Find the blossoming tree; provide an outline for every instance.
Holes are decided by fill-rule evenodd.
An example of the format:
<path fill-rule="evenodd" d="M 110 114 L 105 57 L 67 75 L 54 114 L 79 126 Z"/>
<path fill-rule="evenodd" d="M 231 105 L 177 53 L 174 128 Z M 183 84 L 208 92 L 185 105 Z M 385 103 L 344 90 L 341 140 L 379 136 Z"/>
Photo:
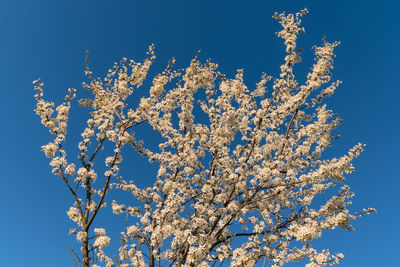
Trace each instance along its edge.
<path fill-rule="evenodd" d="M 253 266 L 258 263 L 279 266 L 292 261 L 309 260 L 308 266 L 322 266 L 338 263 L 344 254 L 332 254 L 327 250 L 318 251 L 312 247 L 312 241 L 321 236 L 324 229 L 344 228 L 352 231 L 351 220 L 375 210 L 367 209 L 355 214 L 349 213 L 348 206 L 353 195 L 348 185 L 341 185 L 345 179 L 342 174 L 353 172 L 352 160 L 363 150 L 363 144 L 357 144 L 345 155 L 339 158 L 323 159 L 322 153 L 335 137 L 330 134 L 342 121 L 324 105 L 325 97 L 333 94 L 340 81 L 330 81 L 334 55 L 333 51 L 339 42 L 330 43 L 324 40 L 321 47 L 315 47 L 315 62 L 304 84 L 300 85 L 295 78 L 293 68 L 300 60 L 300 51 L 296 47 L 297 36 L 305 30 L 300 27 L 301 17 L 307 10 L 294 14 L 274 14 L 283 28 L 277 35 L 285 40 L 286 53 L 279 77 L 273 79 L 264 75 L 253 91 L 249 90 L 243 82 L 243 71 L 239 70 L 234 78 L 229 79 L 217 71 L 217 65 L 209 61 L 203 64 L 196 57 L 185 70 L 173 71 L 173 60 L 164 71 L 153 79 L 148 98 L 144 96 L 136 107 L 130 107 L 125 100 L 143 83 L 154 59 L 153 47 L 149 48 L 148 57 L 143 63 L 124 60 L 112 67 L 104 79 L 94 79 L 86 63 L 86 73 L 90 82 L 82 85 L 93 94 L 93 98 L 79 100 L 80 104 L 91 109 L 90 116 L 79 143 L 78 162 L 70 163 L 63 145 L 67 131 L 68 113 L 76 91 L 71 88 L 63 103 L 54 109 L 54 104 L 44 100 L 41 80 L 35 81 L 37 106 L 36 112 L 56 139 L 41 148 L 51 160 L 52 172 L 61 178 L 72 195 L 74 203 L 67 213 L 79 230 L 70 230 L 82 244 L 81 254 L 73 251 L 75 265 L 94 266 L 102 263 L 109 266 L 212 266 L 225 263 L 234 266 Z M 140 188 L 132 181 L 118 175 L 122 148 L 129 144 L 139 153 L 158 165 L 158 173 L 150 187 Z M 111 203 L 114 214 L 128 214 L 135 223 L 125 226 L 118 257 L 108 257 L 103 249 L 111 243 L 103 228 L 92 228 L 96 216 L 107 202 Z M 135 126 L 145 123 L 149 125 L 164 138 L 156 151 L 149 149 L 135 137 Z M 106 198 L 110 190 L 128 191 L 142 205 L 132 206 Z M 106 172 L 98 174 L 93 161 L 108 141 L 115 147 L 105 159 Z M 320 206 L 313 204 L 313 199 L 328 190 L 330 198 Z"/>

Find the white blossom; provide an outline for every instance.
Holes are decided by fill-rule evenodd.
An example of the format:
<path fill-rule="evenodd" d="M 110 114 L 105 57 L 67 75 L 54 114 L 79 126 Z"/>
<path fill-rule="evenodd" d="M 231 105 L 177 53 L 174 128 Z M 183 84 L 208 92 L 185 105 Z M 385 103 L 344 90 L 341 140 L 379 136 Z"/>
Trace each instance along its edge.
<path fill-rule="evenodd" d="M 79 232 L 76 234 L 77 241 L 78 240 L 80 242 L 84 242 L 87 238 L 87 232 L 81 232 L 83 231 Z"/>
<path fill-rule="evenodd" d="M 74 176 L 75 174 L 75 164 L 73 163 L 71 164 L 69 164 L 65 169 L 65 173 L 69 175 Z"/>
<path fill-rule="evenodd" d="M 288 262 L 308 259 L 307 266 L 324 266 L 337 263 L 345 257 L 341 253 L 331 254 L 326 248 L 319 252 L 314 249 L 312 241 L 323 236 L 324 231 L 337 228 L 352 230 L 351 221 L 376 210 L 369 208 L 353 215 L 348 208 L 354 195 L 344 183 L 348 174 L 354 171 L 352 160 L 362 152 L 364 145 L 357 144 L 345 155 L 329 159 L 323 151 L 334 143 L 335 137 L 331 134 L 342 121 L 328 107 L 325 99 L 333 94 L 341 82 L 331 81 L 335 48 L 340 42 L 330 43 L 324 39 L 321 46 L 314 46 L 315 60 L 310 72 L 301 84 L 295 77 L 295 67 L 301 60 L 301 52 L 296 41 L 304 29 L 300 27 L 301 17 L 307 13 L 306 9 L 294 14 L 274 14 L 283 29 L 276 34 L 284 41 L 286 54 L 280 67 L 280 75 L 274 79 L 263 74 L 255 89 L 245 84 L 245 71 L 240 69 L 232 79 L 218 72 L 218 65 L 209 61 L 203 63 L 196 57 L 182 70 L 173 70 L 174 59 L 164 71 L 153 78 L 148 94 L 133 104 L 128 99 L 144 81 L 155 58 L 152 45 L 144 62 L 128 61 L 125 57 L 111 68 L 104 78 L 95 78 L 87 65 L 85 72 L 90 81 L 82 85 L 92 93 L 91 98 L 79 100 L 79 104 L 88 108 L 90 117 L 78 143 L 79 152 L 77 162 L 68 164 L 63 144 L 66 140 L 68 116 L 75 90 L 70 89 L 64 103 L 57 106 L 43 99 L 43 83 L 39 80 L 35 81 L 36 112 L 54 137 L 53 141 L 42 147 L 54 174 L 59 176 L 73 196 L 74 204 L 66 214 L 82 231 L 73 230 L 78 241 L 82 243 L 82 255 L 88 267 L 90 257 L 88 240 L 92 240 L 95 257 L 106 266 L 156 266 L 156 263 L 181 266 L 207 266 L 227 262 L 232 266 L 255 266 L 263 259 L 271 266 L 281 266 Z M 122 229 L 118 260 L 108 257 L 103 249 L 111 243 L 104 228 L 93 228 L 95 216 L 111 201 L 112 213 L 127 215 Z M 141 187 L 132 180 L 122 176 L 124 163 L 128 162 L 136 168 L 148 168 L 130 163 L 127 156 L 122 157 L 128 146 L 157 167 L 156 176 L 147 180 L 155 183 Z M 142 124 L 153 130 L 161 140 L 156 150 L 145 145 L 150 136 L 140 140 L 135 127 Z M 117 201 L 110 198 L 118 195 L 119 190 L 130 193 Z M 322 204 L 317 206 L 319 194 L 328 193 Z M 92 229 L 95 235 L 87 236 Z"/>
<path fill-rule="evenodd" d="M 50 142 L 49 144 L 42 146 L 42 150 L 43 150 L 46 156 L 46 157 L 51 158 L 53 158 L 54 157 L 56 152 L 57 152 L 58 148 L 55 144 Z"/>

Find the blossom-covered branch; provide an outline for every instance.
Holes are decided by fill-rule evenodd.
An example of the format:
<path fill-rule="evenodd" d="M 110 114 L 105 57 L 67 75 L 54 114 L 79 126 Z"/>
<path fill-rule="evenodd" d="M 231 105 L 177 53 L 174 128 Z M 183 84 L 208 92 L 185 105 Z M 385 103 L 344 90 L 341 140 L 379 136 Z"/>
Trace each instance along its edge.
<path fill-rule="evenodd" d="M 70 90 L 65 102 L 56 108 L 57 115 L 53 116 L 54 104 L 43 100 L 42 82 L 35 81 L 37 105 L 36 111 L 44 124 L 57 138 L 41 148 L 51 160 L 52 171 L 63 179 L 76 202 L 67 213 L 80 229 L 79 233 L 73 230 L 82 246 L 82 265 L 87 266 L 102 262 L 107 266 L 213 266 L 217 263 L 228 263 L 232 266 L 253 266 L 260 260 L 274 266 L 281 266 L 288 262 L 309 259 L 307 266 L 323 266 L 337 263 L 344 257 L 342 253 L 332 254 L 327 250 L 316 251 L 311 241 L 322 236 L 322 230 L 340 228 L 352 230 L 351 221 L 375 210 L 369 208 L 353 215 L 348 208 L 353 194 L 348 186 L 342 184 L 345 180 L 344 175 L 355 171 L 351 161 L 360 154 L 364 145 L 356 144 L 346 155 L 331 159 L 324 158 L 323 153 L 336 137 L 331 132 L 342 122 L 326 105 L 325 98 L 332 95 L 341 82 L 330 80 L 336 42 L 330 43 L 323 39 L 322 46 L 315 48 L 315 62 L 303 85 L 294 76 L 294 68 L 301 60 L 301 50 L 297 48 L 297 36 L 305 31 L 300 26 L 302 17 L 308 10 L 303 10 L 295 14 L 274 14 L 283 29 L 276 35 L 284 40 L 286 55 L 277 78 L 264 75 L 254 89 L 250 90 L 244 83 L 244 70 L 239 70 L 234 78 L 229 79 L 217 70 L 218 66 L 209 60 L 202 64 L 196 56 L 186 69 L 174 71 L 172 59 L 164 72 L 154 77 L 147 97 L 142 97 L 136 107 L 129 106 L 126 100 L 143 82 L 155 57 L 151 46 L 146 60 L 141 64 L 124 59 L 110 70 L 104 79 L 95 79 L 86 63 L 86 73 L 90 82 L 82 85 L 93 94 L 92 98 L 80 100 L 80 104 L 91 109 L 87 127 L 82 134 L 82 141 L 78 143 L 80 167 L 75 173 L 75 163 L 68 164 L 62 145 L 65 139 L 70 103 L 76 91 Z M 158 165 L 158 172 L 151 186 L 140 189 L 133 181 L 118 175 L 122 157 L 122 148 L 129 143 L 138 153 Z M 111 258 L 102 250 L 111 243 L 103 228 L 94 228 L 94 242 L 90 244 L 90 228 L 100 210 L 107 202 L 111 202 L 114 214 L 126 214 L 130 219 L 126 220 L 118 257 Z M 163 138 L 158 150 L 151 150 L 135 137 L 134 126 L 146 123 Z M 105 198 L 110 189 L 129 192 L 142 205 L 132 206 Z M 94 160 L 107 141 L 115 147 L 105 159 L 106 172 L 101 176 L 95 171 Z M 316 206 L 314 199 L 324 192 L 331 197 L 320 207 Z M 96 255 L 90 256 L 92 250 Z"/>

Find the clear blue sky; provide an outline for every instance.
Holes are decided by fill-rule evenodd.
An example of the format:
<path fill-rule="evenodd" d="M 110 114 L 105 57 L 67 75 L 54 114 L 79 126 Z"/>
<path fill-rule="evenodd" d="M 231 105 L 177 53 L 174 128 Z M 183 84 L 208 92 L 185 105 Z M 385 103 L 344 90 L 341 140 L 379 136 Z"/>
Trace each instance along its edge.
<path fill-rule="evenodd" d="M 102 75 L 114 62 L 126 57 L 140 60 L 151 43 L 155 43 L 157 59 L 153 71 L 161 71 L 170 57 L 176 57 L 178 66 L 185 67 L 200 48 L 202 59 L 212 58 L 214 62 L 219 63 L 221 71 L 231 75 L 239 68 L 244 68 L 246 80 L 251 87 L 263 72 L 276 76 L 282 61 L 283 50 L 282 41 L 273 35 L 281 26 L 270 17 L 275 11 L 295 12 L 305 7 L 311 12 L 302 20 L 307 33 L 300 37 L 299 46 L 304 49 L 304 70 L 308 69 L 312 61 L 310 46 L 319 43 L 324 34 L 329 41 L 339 40 L 343 43 L 337 49 L 334 77 L 344 82 L 327 104 L 345 120 L 338 132 L 344 137 L 337 141 L 330 153 L 339 156 L 358 141 L 368 144 L 365 151 L 354 163 L 357 171 L 348 177 L 348 183 L 355 193 L 353 210 L 374 206 L 379 213 L 358 220 L 355 224 L 356 232 L 335 231 L 318 240 L 318 245 L 347 254 L 341 266 L 400 266 L 398 259 L 400 207 L 399 194 L 400 183 L 399 166 L 400 94 L 399 85 L 400 35 L 398 13 L 400 6 L 399 1 L 350 1 L 346 0 L 326 1 L 281 0 L 277 1 L 191 0 L 168 1 L 134 0 L 96 1 L 92 0 L 48 1 L 15 1 L 3 1 L 0 5 L 0 77 L 1 87 L 0 108 L 1 112 L 0 153 L 1 184 L 0 189 L 0 244 L 1 266 L 54 267 L 73 266 L 67 247 L 76 243 L 73 237 L 66 235 L 71 224 L 67 217 L 66 212 L 71 203 L 71 198 L 61 181 L 50 174 L 48 162 L 39 148 L 51 139 L 33 111 L 34 105 L 32 81 L 40 76 L 44 80 L 47 99 L 60 102 L 67 88 L 72 87 L 82 90 L 84 53 L 87 49 L 91 51 L 90 58 L 95 74 Z"/>

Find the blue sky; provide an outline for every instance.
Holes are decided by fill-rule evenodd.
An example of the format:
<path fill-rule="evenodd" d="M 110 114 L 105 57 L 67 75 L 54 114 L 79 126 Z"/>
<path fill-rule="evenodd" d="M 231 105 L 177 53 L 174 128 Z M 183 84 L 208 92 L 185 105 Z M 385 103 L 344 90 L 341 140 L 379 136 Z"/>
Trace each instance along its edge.
<path fill-rule="evenodd" d="M 220 65 L 220 70 L 232 76 L 239 67 L 245 69 L 245 81 L 251 86 L 256 83 L 262 72 L 277 76 L 284 51 L 282 41 L 273 34 L 281 28 L 271 17 L 274 12 L 295 12 L 305 7 L 311 12 L 302 20 L 307 32 L 299 38 L 299 46 L 304 49 L 304 62 L 299 70 L 307 71 L 312 63 L 311 45 L 320 44 L 324 34 L 328 41 L 340 40 L 341 44 L 336 51 L 334 78 L 342 80 L 343 84 L 329 100 L 328 104 L 345 122 L 337 131 L 344 137 L 337 141 L 329 154 L 340 156 L 357 142 L 367 143 L 366 151 L 354 162 L 357 171 L 348 177 L 347 182 L 356 194 L 353 203 L 353 211 L 375 206 L 379 213 L 355 221 L 356 232 L 336 231 L 328 233 L 317 241 L 318 246 L 329 248 L 333 251 L 343 252 L 346 256 L 341 266 L 398 266 L 398 261 L 400 206 L 398 191 L 400 187 L 399 133 L 400 127 L 399 98 L 400 23 L 398 19 L 399 1 L 305 1 L 301 0 L 259 1 L 195 0 L 147 1 L 127 0 L 101 1 L 88 0 L 72 1 L 3 1 L 0 5 L 0 73 L 1 89 L 0 106 L 2 126 L 0 133 L 0 168 L 1 172 L 0 203 L 2 214 L 0 224 L 2 266 L 63 267 L 73 265 L 67 248 L 77 242 L 66 233 L 72 225 L 65 214 L 72 200 L 61 181 L 50 174 L 49 163 L 39 148 L 50 140 L 49 132 L 40 125 L 39 119 L 33 112 L 34 102 L 32 81 L 40 77 L 45 83 L 45 96 L 59 103 L 69 87 L 78 88 L 78 96 L 83 90 L 80 85 L 84 80 L 83 67 L 85 50 L 90 50 L 90 60 L 94 73 L 100 76 L 115 62 L 124 57 L 142 60 L 149 44 L 155 43 L 157 60 L 153 67 L 153 74 L 161 71 L 171 57 L 176 57 L 178 67 L 185 67 L 200 48 L 202 60 L 209 58 Z M 138 177 L 145 175 L 132 168 Z M 78 122 L 71 127 L 78 131 Z M 146 184 L 146 177 L 138 182 Z"/>

